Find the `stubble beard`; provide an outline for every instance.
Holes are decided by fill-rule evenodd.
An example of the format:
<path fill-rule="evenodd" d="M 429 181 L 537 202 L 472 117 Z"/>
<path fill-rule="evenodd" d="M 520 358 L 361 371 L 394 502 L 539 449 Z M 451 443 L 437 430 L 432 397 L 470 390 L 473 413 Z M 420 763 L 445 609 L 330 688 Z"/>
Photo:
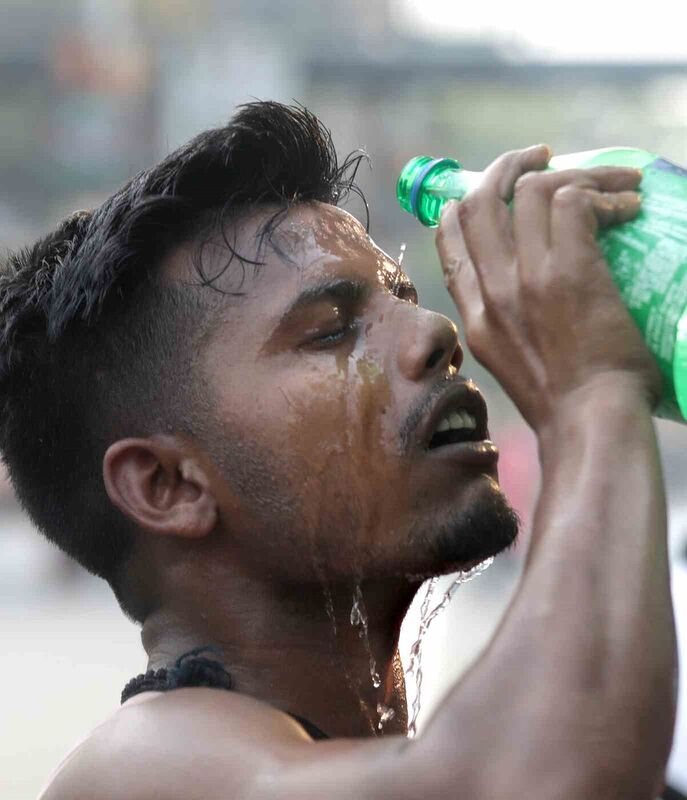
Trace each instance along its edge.
<path fill-rule="evenodd" d="M 416 533 L 412 538 L 422 540 L 427 557 L 428 567 L 421 576 L 444 574 L 466 568 L 506 551 L 516 543 L 521 525 L 519 517 L 502 493 L 498 492 L 467 507 L 448 511 L 442 520 L 435 520 L 422 532 Z"/>

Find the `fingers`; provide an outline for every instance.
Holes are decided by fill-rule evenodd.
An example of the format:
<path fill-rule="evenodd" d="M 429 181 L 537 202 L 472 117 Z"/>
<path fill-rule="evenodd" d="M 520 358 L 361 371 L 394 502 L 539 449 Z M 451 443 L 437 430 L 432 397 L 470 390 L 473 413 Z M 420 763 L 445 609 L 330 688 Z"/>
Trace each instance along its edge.
<path fill-rule="evenodd" d="M 452 202 L 444 207 L 437 235 L 437 244 L 447 287 L 460 313 L 471 349 L 470 334 L 484 326 L 484 320 L 504 303 L 504 299 L 514 297 L 517 278 L 534 287 L 542 282 L 544 265 L 596 263 L 600 254 L 595 238 L 599 228 L 633 219 L 640 209 L 640 198 L 635 191 L 641 180 L 641 171 L 633 169 L 610 167 L 542 173 L 551 155 L 545 145 L 508 153 L 496 160 L 487 170 L 482 184 L 460 203 Z M 510 199 L 514 199 L 512 220 L 507 204 Z"/>
<path fill-rule="evenodd" d="M 465 242 L 458 213 L 459 205 L 455 200 L 446 204 L 442 211 L 441 218 L 436 237 L 436 243 L 444 276 L 444 282 L 457 308 L 466 330 L 473 319 L 483 311 L 483 302 L 477 275 Z"/>
<path fill-rule="evenodd" d="M 545 144 L 502 155 L 486 169 L 481 185 L 467 197 L 460 206 L 459 213 L 467 248 L 475 264 L 504 267 L 513 261 L 516 249 L 521 243 L 518 239 L 518 233 L 529 241 L 533 259 L 542 257 L 549 244 L 549 206 L 554 192 L 560 187 L 571 183 L 604 192 L 617 192 L 635 189 L 641 180 L 641 172 L 635 169 L 612 167 L 598 167 L 587 170 L 566 170 L 555 172 L 542 172 L 550 159 L 551 151 Z M 506 205 L 515 195 L 514 218 L 512 222 Z"/>
<path fill-rule="evenodd" d="M 484 177 L 479 190 L 486 195 L 492 195 L 506 204 L 512 199 L 514 186 L 519 177 L 528 172 L 545 169 L 553 153 L 548 145 L 541 144 L 522 150 L 511 151 L 500 156 L 485 170 Z"/>
<path fill-rule="evenodd" d="M 640 184 L 642 177 L 642 171 L 638 169 L 623 167 L 596 167 L 590 169 L 581 171 L 592 177 L 597 185 L 598 190 L 606 192 L 618 192 L 636 189 Z M 563 174 L 564 171 L 556 174 Z"/>
<path fill-rule="evenodd" d="M 595 238 L 598 228 L 628 221 L 636 216 L 641 206 L 641 197 L 634 191 L 625 191 L 614 193 L 603 192 L 574 186 L 568 186 L 557 189 L 551 203 L 551 245 L 553 253 L 570 254 L 585 246 L 597 247 Z"/>
<path fill-rule="evenodd" d="M 592 205 L 599 228 L 628 221 L 636 216 L 641 206 L 641 196 L 633 191 L 625 191 L 616 193 L 600 192 L 586 189 L 585 193 Z"/>
<path fill-rule="evenodd" d="M 564 170 L 559 172 L 541 173 L 527 173 L 517 180 L 514 189 L 513 218 L 514 239 L 517 249 L 524 255 L 524 266 L 541 262 L 551 244 L 550 237 L 550 217 L 552 196 L 561 188 L 570 185 L 602 192 L 620 192 L 634 189 L 641 179 L 641 174 L 638 170 L 612 167 L 601 167 L 588 170 Z"/>
<path fill-rule="evenodd" d="M 467 248 L 476 264 L 483 265 L 492 265 L 497 269 L 511 262 L 514 257 L 514 242 L 510 215 L 507 204 L 512 197 L 515 183 L 522 175 L 533 170 L 543 170 L 551 156 L 551 150 L 545 145 L 538 145 L 525 150 L 513 151 L 500 156 L 485 170 L 482 182 L 460 205 L 459 214 Z"/>

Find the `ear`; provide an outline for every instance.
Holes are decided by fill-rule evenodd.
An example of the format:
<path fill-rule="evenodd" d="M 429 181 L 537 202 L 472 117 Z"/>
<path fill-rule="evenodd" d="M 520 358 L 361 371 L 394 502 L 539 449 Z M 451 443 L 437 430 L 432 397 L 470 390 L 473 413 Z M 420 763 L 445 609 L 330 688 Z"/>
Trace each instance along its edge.
<path fill-rule="evenodd" d="M 106 490 L 111 502 L 139 527 L 154 534 L 198 538 L 208 535 L 215 527 L 218 517 L 217 503 L 213 492 L 209 468 L 203 466 L 204 460 L 189 453 L 188 445 L 170 436 L 147 438 L 130 438 L 117 441 L 108 448 L 103 459 L 103 477 Z"/>

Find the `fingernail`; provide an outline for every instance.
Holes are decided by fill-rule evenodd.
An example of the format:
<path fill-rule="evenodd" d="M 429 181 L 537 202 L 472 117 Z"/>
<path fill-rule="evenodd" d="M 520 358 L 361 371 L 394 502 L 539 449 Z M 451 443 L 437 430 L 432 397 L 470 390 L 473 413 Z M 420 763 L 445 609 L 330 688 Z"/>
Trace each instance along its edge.
<path fill-rule="evenodd" d="M 635 207 L 640 206 L 642 201 L 642 197 L 635 193 L 628 193 L 623 195 L 621 199 L 617 202 L 617 208 L 620 210 L 630 207 L 635 206 Z"/>
<path fill-rule="evenodd" d="M 531 150 L 544 150 L 548 161 L 553 157 L 553 152 L 550 146 L 542 143 L 532 147 Z"/>

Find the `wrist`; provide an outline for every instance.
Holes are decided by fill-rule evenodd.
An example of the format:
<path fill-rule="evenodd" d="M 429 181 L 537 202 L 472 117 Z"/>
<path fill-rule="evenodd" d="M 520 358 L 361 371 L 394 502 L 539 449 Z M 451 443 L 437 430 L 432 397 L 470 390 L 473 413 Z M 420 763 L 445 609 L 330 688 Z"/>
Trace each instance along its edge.
<path fill-rule="evenodd" d="M 653 401 L 649 392 L 639 376 L 632 373 L 609 372 L 596 375 L 558 397 L 545 423 L 535 430 L 541 445 L 573 435 L 580 430 L 597 436 L 614 438 L 624 432 L 628 435 L 642 419 L 651 425 Z"/>

